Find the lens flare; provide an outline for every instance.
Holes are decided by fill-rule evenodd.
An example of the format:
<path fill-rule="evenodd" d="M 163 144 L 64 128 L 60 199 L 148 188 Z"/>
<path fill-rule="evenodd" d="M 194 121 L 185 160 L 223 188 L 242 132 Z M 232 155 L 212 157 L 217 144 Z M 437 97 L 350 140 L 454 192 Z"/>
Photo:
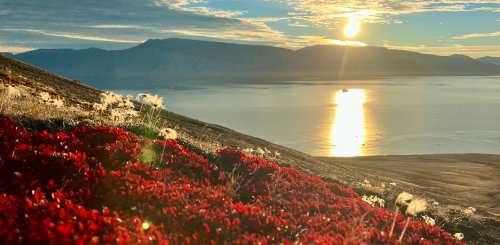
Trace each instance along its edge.
<path fill-rule="evenodd" d="M 344 34 L 345 36 L 350 38 L 355 36 L 359 33 L 360 27 L 360 22 L 359 20 L 354 18 L 350 18 L 348 23 L 347 24 L 344 28 Z"/>

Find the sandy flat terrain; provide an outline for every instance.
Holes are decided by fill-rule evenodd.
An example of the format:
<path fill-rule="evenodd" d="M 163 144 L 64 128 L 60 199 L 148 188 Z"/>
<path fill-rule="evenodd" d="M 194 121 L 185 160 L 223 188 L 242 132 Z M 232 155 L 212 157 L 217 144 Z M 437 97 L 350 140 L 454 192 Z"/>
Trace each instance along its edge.
<path fill-rule="evenodd" d="M 323 160 L 352 170 L 362 174 L 368 178 L 403 183 L 418 191 L 426 194 L 437 200 L 442 200 L 451 203 L 466 204 L 485 210 L 500 218 L 500 155 L 478 154 L 443 154 L 441 155 L 420 155 L 398 156 L 379 156 L 344 158 L 320 158 Z"/>

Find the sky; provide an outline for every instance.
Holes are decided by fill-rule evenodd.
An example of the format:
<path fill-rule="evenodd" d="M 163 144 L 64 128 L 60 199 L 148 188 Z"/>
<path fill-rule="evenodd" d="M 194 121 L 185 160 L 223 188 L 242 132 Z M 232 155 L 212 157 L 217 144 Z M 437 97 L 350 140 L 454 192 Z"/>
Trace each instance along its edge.
<path fill-rule="evenodd" d="M 359 0 L 0 0 L 0 51 L 17 53 L 40 48 L 72 48 L 77 49 L 94 47 L 106 49 L 122 49 L 135 46 L 149 39 L 160 39 L 173 37 L 250 44 L 266 45 L 297 49 L 308 46 L 325 44 L 382 46 L 394 49 L 400 49 L 439 55 L 464 54 L 475 58 L 485 56 L 500 56 L 500 0 L 416 0 L 412 1 L 378 0 L 365 1 Z M 347 23 L 355 23 L 359 30 L 355 36 L 347 36 L 344 30 Z"/>

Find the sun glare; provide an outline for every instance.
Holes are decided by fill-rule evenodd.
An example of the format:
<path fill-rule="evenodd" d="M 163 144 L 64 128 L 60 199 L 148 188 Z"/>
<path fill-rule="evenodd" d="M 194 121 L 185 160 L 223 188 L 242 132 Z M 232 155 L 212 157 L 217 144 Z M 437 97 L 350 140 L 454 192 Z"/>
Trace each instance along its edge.
<path fill-rule="evenodd" d="M 359 156 L 363 155 L 363 145 L 365 142 L 365 136 L 366 132 L 365 127 L 364 112 L 363 103 L 366 101 L 365 90 L 361 89 L 345 89 L 338 91 L 335 95 L 335 102 L 336 106 L 335 113 L 335 118 L 332 126 L 330 139 L 332 146 L 330 152 L 330 156 Z"/>
<path fill-rule="evenodd" d="M 347 37 L 352 37 L 356 36 L 359 32 L 360 28 L 360 22 L 358 19 L 354 18 L 350 18 L 348 23 L 347 24 L 344 28 L 344 35 Z"/>

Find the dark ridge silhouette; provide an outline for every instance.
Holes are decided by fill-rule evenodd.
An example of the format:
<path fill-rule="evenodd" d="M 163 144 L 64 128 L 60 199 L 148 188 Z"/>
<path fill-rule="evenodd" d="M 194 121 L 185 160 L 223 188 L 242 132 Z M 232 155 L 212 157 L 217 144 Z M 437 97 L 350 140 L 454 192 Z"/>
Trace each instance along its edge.
<path fill-rule="evenodd" d="M 483 57 L 476 59 L 482 62 L 489 63 L 493 64 L 498 65 L 500 66 L 500 57 L 496 57 L 486 56 L 484 57 Z"/>
<path fill-rule="evenodd" d="M 177 82 L 194 81 L 237 82 L 270 82 L 295 80 L 350 79 L 391 76 L 432 76 L 451 75 L 455 76 L 476 75 L 500 75 L 500 66 L 486 63 L 459 55 L 454 55 L 446 57 L 399 50 L 394 50 L 378 47 L 354 47 L 327 45 L 307 47 L 296 51 L 283 48 L 255 45 L 247 45 L 172 38 L 160 40 L 154 39 L 128 49 L 110 51 L 94 48 L 77 50 L 69 49 L 41 49 L 18 54 L 12 57 L 47 70 L 78 80 L 83 81 L 100 88 L 145 88 L 164 87 Z"/>
<path fill-rule="evenodd" d="M 12 53 L 7 52 L 3 52 L 2 54 L 8 57 L 14 57 L 14 54 Z"/>

